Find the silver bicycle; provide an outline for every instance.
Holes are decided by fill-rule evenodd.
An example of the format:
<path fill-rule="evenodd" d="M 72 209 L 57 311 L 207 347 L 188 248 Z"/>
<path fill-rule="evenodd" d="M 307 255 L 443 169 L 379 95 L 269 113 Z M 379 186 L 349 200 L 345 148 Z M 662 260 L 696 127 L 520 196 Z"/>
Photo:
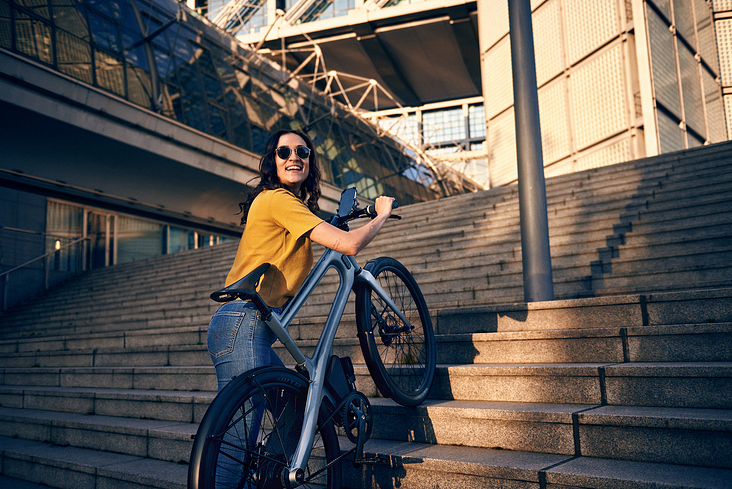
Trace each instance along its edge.
<path fill-rule="evenodd" d="M 270 264 L 264 264 L 234 284 L 210 295 L 218 303 L 238 299 L 253 301 L 265 321 L 295 360 L 295 369 L 268 367 L 252 370 L 233 379 L 214 399 L 203 418 L 196 435 L 189 466 L 188 489 L 325 487 L 335 489 L 341 488 L 342 460 L 352 455 L 354 465 L 379 462 L 379 457 L 364 454 L 364 444 L 370 437 L 374 424 L 368 397 L 356 390 L 354 370 L 350 358 L 333 356 L 334 339 L 351 291 L 355 293 L 355 308 L 358 337 L 367 367 L 380 393 L 405 406 L 416 406 L 426 399 L 433 381 L 436 361 L 435 342 L 431 320 L 422 293 L 408 270 L 395 259 L 384 257 L 371 260 L 362 269 L 353 257 L 326 249 L 297 293 L 279 314 L 271 310 L 256 292 L 257 283 Z M 331 309 L 312 357 L 306 356 L 291 338 L 287 327 L 330 268 L 337 270 L 340 281 Z M 330 218 L 329 223 L 347 230 L 349 221 L 376 216 L 370 206 L 359 210 L 354 187 L 342 192 L 338 213 Z M 348 450 L 340 450 L 339 435 L 347 437 L 354 446 Z"/>

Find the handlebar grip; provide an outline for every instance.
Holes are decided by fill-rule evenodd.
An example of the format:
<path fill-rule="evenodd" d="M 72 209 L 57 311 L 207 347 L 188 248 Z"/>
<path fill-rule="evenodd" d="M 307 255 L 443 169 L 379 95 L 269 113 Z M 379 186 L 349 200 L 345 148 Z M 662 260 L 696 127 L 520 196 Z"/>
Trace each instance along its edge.
<path fill-rule="evenodd" d="M 377 214 L 373 205 L 369 205 L 364 209 L 366 214 L 374 218 Z M 392 204 L 392 209 L 395 209 L 399 207 L 398 201 L 394 200 Z"/>

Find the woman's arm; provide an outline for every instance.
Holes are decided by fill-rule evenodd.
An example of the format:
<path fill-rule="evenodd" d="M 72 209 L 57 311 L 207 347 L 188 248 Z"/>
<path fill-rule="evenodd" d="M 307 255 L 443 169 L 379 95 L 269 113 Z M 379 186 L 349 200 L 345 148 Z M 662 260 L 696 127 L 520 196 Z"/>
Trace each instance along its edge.
<path fill-rule="evenodd" d="M 376 199 L 375 204 L 375 209 L 378 215 L 371 222 L 360 228 L 347 232 L 340 229 L 326 222 L 321 223 L 311 230 L 310 235 L 311 240 L 324 246 L 347 255 L 355 255 L 367 246 L 375 237 L 391 214 L 392 208 L 393 198 L 383 196 Z"/>

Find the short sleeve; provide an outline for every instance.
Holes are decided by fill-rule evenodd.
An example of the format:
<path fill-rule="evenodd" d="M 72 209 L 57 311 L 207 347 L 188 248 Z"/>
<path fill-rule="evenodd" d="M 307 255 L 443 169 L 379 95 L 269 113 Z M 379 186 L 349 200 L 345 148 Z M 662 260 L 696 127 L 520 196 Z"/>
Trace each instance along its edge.
<path fill-rule="evenodd" d="M 289 191 L 282 189 L 278 189 L 267 193 L 268 200 L 269 212 L 275 222 L 280 226 L 284 228 L 297 239 L 298 239 L 306 234 L 323 221 L 322 219 L 312 213 L 306 205 Z"/>

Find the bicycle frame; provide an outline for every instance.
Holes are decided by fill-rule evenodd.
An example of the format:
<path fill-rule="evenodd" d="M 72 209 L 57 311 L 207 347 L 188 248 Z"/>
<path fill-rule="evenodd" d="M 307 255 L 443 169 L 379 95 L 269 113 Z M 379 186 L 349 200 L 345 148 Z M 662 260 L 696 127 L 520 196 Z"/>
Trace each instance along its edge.
<path fill-rule="evenodd" d="M 369 271 L 361 268 L 353 256 L 345 255 L 331 249 L 326 249 L 297 293 L 280 314 L 273 311 L 264 320 L 295 360 L 298 371 L 307 371 L 309 383 L 302 433 L 289 472 L 289 479 L 292 484 L 298 484 L 308 462 L 317 427 L 317 418 L 323 396 L 323 392 L 328 362 L 332 353 L 334 340 L 351 291 L 355 284 L 361 283 L 369 287 L 396 312 L 399 318 L 407 325 L 411 324 Z M 312 357 L 306 356 L 295 343 L 288 332 L 287 327 L 330 268 L 335 268 L 341 280 L 330 311 Z"/>

